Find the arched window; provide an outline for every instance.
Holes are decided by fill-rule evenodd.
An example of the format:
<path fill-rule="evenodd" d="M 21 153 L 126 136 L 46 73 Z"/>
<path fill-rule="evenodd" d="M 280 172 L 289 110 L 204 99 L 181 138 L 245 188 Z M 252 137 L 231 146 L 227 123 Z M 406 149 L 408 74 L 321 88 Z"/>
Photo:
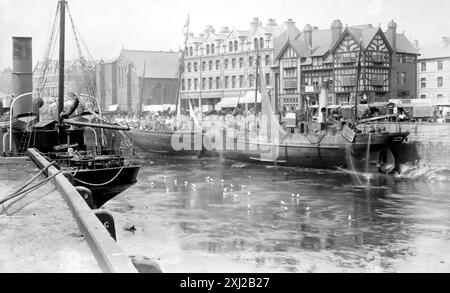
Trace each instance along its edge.
<path fill-rule="evenodd" d="M 232 52 L 233 50 L 233 43 L 231 40 L 229 43 L 229 52 Z"/>
<path fill-rule="evenodd" d="M 211 44 L 211 54 L 215 54 L 215 45 L 213 44 Z"/>
<path fill-rule="evenodd" d="M 256 50 L 258 47 L 258 39 L 256 38 L 254 38 L 254 49 Z"/>
<path fill-rule="evenodd" d="M 236 39 L 234 42 L 234 51 L 238 51 L 238 42 Z"/>
<path fill-rule="evenodd" d="M 209 55 L 210 53 L 210 46 L 208 43 L 206 46 L 206 54 Z"/>
<path fill-rule="evenodd" d="M 193 56 L 193 49 L 192 45 L 189 49 L 189 55 L 192 56 Z"/>
<path fill-rule="evenodd" d="M 259 40 L 260 43 L 260 47 L 261 49 L 264 48 L 264 40 L 261 36 Z"/>

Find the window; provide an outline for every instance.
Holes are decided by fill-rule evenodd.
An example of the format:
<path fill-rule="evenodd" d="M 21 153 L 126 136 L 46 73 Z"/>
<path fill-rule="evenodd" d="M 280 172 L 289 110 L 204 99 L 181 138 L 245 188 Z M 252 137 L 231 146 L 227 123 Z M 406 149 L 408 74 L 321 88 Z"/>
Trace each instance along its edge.
<path fill-rule="evenodd" d="M 233 50 L 233 43 L 231 40 L 229 43 L 229 52 L 232 52 Z"/>
<path fill-rule="evenodd" d="M 202 78 L 202 83 L 201 87 L 203 90 L 206 89 L 206 81 L 207 83 L 206 78 Z"/>
<path fill-rule="evenodd" d="M 284 69 L 284 73 L 283 77 L 286 78 L 293 78 L 297 77 L 297 69 L 295 68 L 286 68 L 288 69 Z"/>
<path fill-rule="evenodd" d="M 185 88 L 185 79 L 183 79 L 182 82 L 182 89 L 184 92 Z"/>
<path fill-rule="evenodd" d="M 421 95 L 420 98 L 422 99 L 426 99 L 426 95 Z"/>
<path fill-rule="evenodd" d="M 194 72 L 197 72 L 198 70 L 198 66 L 197 62 L 194 62 Z"/>
<path fill-rule="evenodd" d="M 228 69 L 229 60 L 227 59 L 225 59 L 224 66 L 225 69 Z"/>
<path fill-rule="evenodd" d="M 269 66 L 270 64 L 270 55 L 265 55 L 265 66 Z"/>
<path fill-rule="evenodd" d="M 234 58 L 232 58 L 232 68 L 234 69 L 236 66 L 236 59 Z"/>
<path fill-rule="evenodd" d="M 192 45 L 189 49 L 189 55 L 192 56 L 193 56 L 193 49 Z"/>
<path fill-rule="evenodd" d="M 257 50 L 258 48 L 258 39 L 256 38 L 254 38 L 254 50 Z"/>
<path fill-rule="evenodd" d="M 196 77 L 194 80 L 194 90 L 197 90 L 198 88 L 198 80 Z"/>
<path fill-rule="evenodd" d="M 261 37 L 259 40 L 260 47 L 261 49 L 264 48 L 264 39 Z"/>
<path fill-rule="evenodd" d="M 239 77 L 239 87 L 242 88 L 244 87 L 244 77 L 245 76 L 241 75 Z"/>
<path fill-rule="evenodd" d="M 210 45 L 208 45 L 210 44 L 206 45 L 206 54 L 209 55 L 210 53 Z"/>
<path fill-rule="evenodd" d="M 421 78 L 421 88 L 426 88 L 426 78 Z"/>
<path fill-rule="evenodd" d="M 401 85 L 406 85 L 406 72 L 402 72 L 401 75 Z"/>
<path fill-rule="evenodd" d="M 253 57 L 250 56 L 249 59 L 249 67 L 253 67 Z"/>
<path fill-rule="evenodd" d="M 225 76 L 225 86 L 223 87 L 228 88 L 229 88 L 229 76 Z"/>
<path fill-rule="evenodd" d="M 202 69 L 200 70 L 205 71 L 206 71 L 206 63 L 204 60 L 202 63 Z"/>
<path fill-rule="evenodd" d="M 426 66 L 426 62 L 421 62 L 421 71 L 424 72 L 427 70 Z"/>
<path fill-rule="evenodd" d="M 400 83 L 400 73 L 398 72 L 396 72 L 396 84 L 399 85 Z"/>
<path fill-rule="evenodd" d="M 236 76 L 232 76 L 232 88 L 236 88 Z"/>
<path fill-rule="evenodd" d="M 191 63 L 187 63 L 187 68 L 188 72 L 191 72 Z"/>
<path fill-rule="evenodd" d="M 208 66 L 209 71 L 213 70 L 213 62 L 211 61 L 209 61 Z"/>
<path fill-rule="evenodd" d="M 239 59 L 239 68 L 243 68 L 244 64 L 244 59 L 245 58 L 241 57 Z"/>
<path fill-rule="evenodd" d="M 185 49 L 185 53 L 188 57 L 189 55 L 189 49 L 187 46 Z"/>
<path fill-rule="evenodd" d="M 250 74 L 249 77 L 249 87 L 254 87 L 254 80 L 255 78 L 253 74 Z"/>
<path fill-rule="evenodd" d="M 188 90 L 190 91 L 192 88 L 191 79 L 188 79 Z"/>
<path fill-rule="evenodd" d="M 438 64 L 437 66 L 439 71 L 442 70 L 443 70 L 443 62 L 444 61 L 440 60 L 439 59 Z"/>
<path fill-rule="evenodd" d="M 211 44 L 211 54 L 215 54 L 215 45 L 213 44 Z"/>
<path fill-rule="evenodd" d="M 216 68 L 216 70 L 219 70 L 220 68 L 220 60 L 216 60 L 215 64 Z"/>
<path fill-rule="evenodd" d="M 443 94 L 437 94 L 437 98 L 443 98 Z"/>
<path fill-rule="evenodd" d="M 237 53 L 238 49 L 238 41 L 236 41 L 238 40 L 234 41 L 234 51 L 236 51 Z"/>
<path fill-rule="evenodd" d="M 266 86 L 269 86 L 270 84 L 270 75 L 271 74 L 267 73 L 266 72 L 265 77 Z"/>
<path fill-rule="evenodd" d="M 443 85 L 443 78 L 442 77 L 438 77 L 437 82 L 438 84 L 437 85 L 438 87 L 442 87 Z"/>
<path fill-rule="evenodd" d="M 209 89 L 212 89 L 213 85 L 213 78 L 211 77 L 209 77 L 209 81 L 208 86 Z"/>
<path fill-rule="evenodd" d="M 215 80 L 215 87 L 216 89 L 220 89 L 220 77 L 216 77 Z"/>

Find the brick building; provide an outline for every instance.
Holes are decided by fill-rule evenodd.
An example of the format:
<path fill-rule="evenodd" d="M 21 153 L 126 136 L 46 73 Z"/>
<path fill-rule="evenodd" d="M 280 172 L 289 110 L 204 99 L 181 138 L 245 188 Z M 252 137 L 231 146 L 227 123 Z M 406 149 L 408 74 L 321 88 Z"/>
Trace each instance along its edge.
<path fill-rule="evenodd" d="M 115 59 L 98 62 L 96 72 L 97 96 L 103 109 L 107 109 L 110 105 L 119 105 L 119 109 L 125 111 L 137 111 L 140 100 L 142 82 L 144 83 L 142 105 L 149 105 L 175 104 L 178 85 L 179 59 L 179 54 L 175 52 L 151 51 L 130 50 L 122 49 L 119 56 Z M 145 76 L 143 76 L 144 72 L 145 65 Z"/>

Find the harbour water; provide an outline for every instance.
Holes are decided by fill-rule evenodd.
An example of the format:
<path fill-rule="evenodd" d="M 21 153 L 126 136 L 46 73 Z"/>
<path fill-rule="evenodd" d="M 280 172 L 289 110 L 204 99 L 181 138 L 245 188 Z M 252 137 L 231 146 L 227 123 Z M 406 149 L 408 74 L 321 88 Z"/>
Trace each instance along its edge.
<path fill-rule="evenodd" d="M 398 175 L 357 174 L 342 170 L 326 170 L 300 169 L 222 161 L 218 158 L 207 159 L 166 157 L 148 155 L 139 157 L 142 167 L 137 184 L 105 205 L 115 218 L 119 246 L 126 254 L 146 256 L 156 261 L 164 272 L 194 273 L 199 272 L 442 272 L 450 272 L 450 172 L 449 168 L 431 168 L 424 166 L 405 168 Z"/>

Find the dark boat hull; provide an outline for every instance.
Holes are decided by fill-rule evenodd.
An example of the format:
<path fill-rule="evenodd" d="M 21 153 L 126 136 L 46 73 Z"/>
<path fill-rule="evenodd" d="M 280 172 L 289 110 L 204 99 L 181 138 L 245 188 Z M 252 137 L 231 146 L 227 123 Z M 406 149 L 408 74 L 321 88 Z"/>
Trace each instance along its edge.
<path fill-rule="evenodd" d="M 92 193 L 93 198 L 96 208 L 98 208 L 105 204 L 105 203 L 133 185 L 137 182 L 137 176 L 141 166 L 125 166 L 123 167 L 101 169 L 97 169 L 91 170 L 87 169 L 71 172 L 73 176 L 75 186 L 80 186 L 88 188 Z M 95 178 L 95 181 L 92 179 Z"/>
<path fill-rule="evenodd" d="M 202 137 L 200 132 L 182 131 L 161 131 L 149 130 L 133 129 L 124 133 L 141 151 L 146 152 L 174 156 L 196 156 L 200 154 L 202 147 Z M 176 137 L 185 147 L 181 149 L 173 148 L 173 141 Z"/>
<path fill-rule="evenodd" d="M 289 136 L 277 144 L 272 144 L 268 143 L 263 140 L 240 138 L 234 139 L 234 144 L 224 146 L 223 150 L 216 151 L 222 158 L 239 161 L 246 162 L 295 167 L 330 169 L 334 169 L 338 167 L 345 168 L 355 169 L 359 171 L 378 172 L 378 166 L 388 163 L 392 163 L 392 158 L 385 158 L 384 163 L 380 155 L 384 152 L 389 154 L 389 135 L 380 133 L 370 134 L 356 134 L 354 142 L 349 142 L 339 133 L 327 133 L 320 135 L 312 135 L 294 134 Z"/>

